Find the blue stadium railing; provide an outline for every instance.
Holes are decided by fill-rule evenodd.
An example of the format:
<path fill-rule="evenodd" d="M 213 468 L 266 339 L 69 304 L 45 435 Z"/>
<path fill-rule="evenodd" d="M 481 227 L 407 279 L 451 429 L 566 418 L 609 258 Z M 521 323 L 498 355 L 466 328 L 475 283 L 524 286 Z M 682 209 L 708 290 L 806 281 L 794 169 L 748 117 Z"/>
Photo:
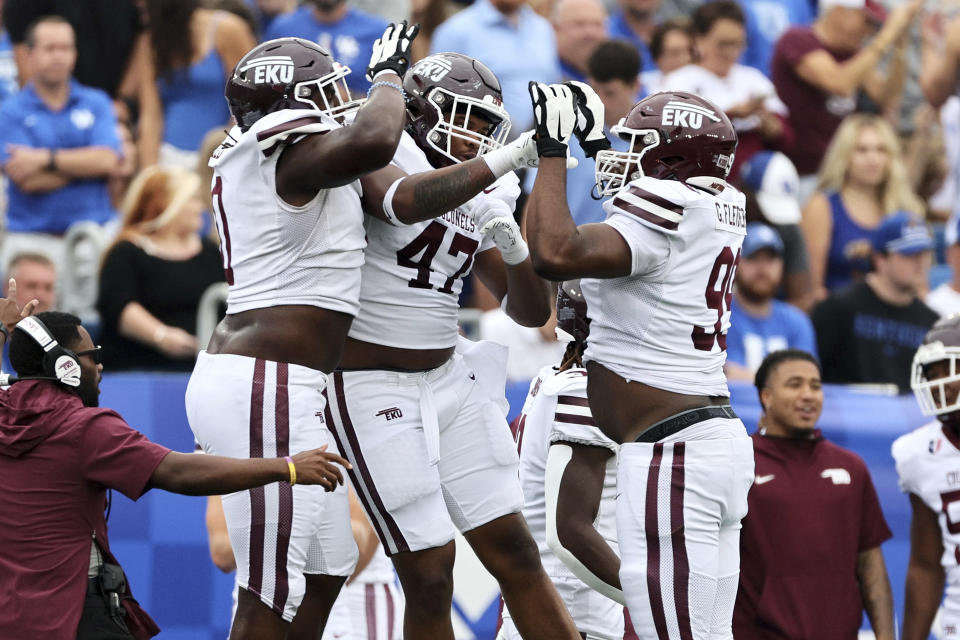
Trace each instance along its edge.
<path fill-rule="evenodd" d="M 205 499 L 184 497 L 153 490 L 136 503 L 115 495 L 109 527 L 111 546 L 127 571 L 136 597 L 164 628 L 160 637 L 170 640 L 221 640 L 227 636 L 231 604 L 232 577 L 220 573 L 209 560 L 204 522 Z M 925 423 L 912 396 L 886 396 L 827 386 L 825 409 L 820 425 L 828 439 L 861 455 L 869 466 L 894 538 L 883 546 L 899 618 L 903 603 L 903 590 L 909 546 L 909 501 L 898 491 L 896 474 L 889 450 L 894 438 Z M 188 376 L 177 374 L 129 374 L 106 375 L 103 382 L 102 406 L 113 408 L 150 438 L 179 451 L 192 451 L 194 439 L 187 425 L 183 401 Z M 456 608 L 464 625 L 480 640 L 492 639 L 496 608 L 490 603 L 460 603 Z M 732 385 L 732 404 L 752 432 L 760 415 L 755 390 L 748 385 Z M 507 395 L 514 412 L 518 410 L 527 392 L 525 383 L 509 386 Z M 472 621 L 463 611 L 485 612 Z"/>

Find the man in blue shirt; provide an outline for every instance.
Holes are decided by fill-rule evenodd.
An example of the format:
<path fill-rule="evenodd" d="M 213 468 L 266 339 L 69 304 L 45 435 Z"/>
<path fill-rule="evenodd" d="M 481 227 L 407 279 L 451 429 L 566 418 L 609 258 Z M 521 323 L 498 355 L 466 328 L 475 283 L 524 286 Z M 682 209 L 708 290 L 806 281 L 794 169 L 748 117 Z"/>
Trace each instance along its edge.
<path fill-rule="evenodd" d="M 372 45 L 383 33 L 388 23 L 383 19 L 349 7 L 344 0 L 307 0 L 299 10 L 275 18 L 264 32 L 263 41 L 284 37 L 297 37 L 316 42 L 331 52 L 334 59 L 351 68 L 352 73 L 346 77 L 347 86 L 356 98 L 364 97 L 370 86 L 364 75 Z"/>
<path fill-rule="evenodd" d="M 100 90 L 83 86 L 72 80 L 76 51 L 73 28 L 60 16 L 39 19 L 28 31 L 26 40 L 28 61 L 34 71 L 32 81 L 0 106 L 0 164 L 8 178 L 7 236 L 2 250 L 7 257 L 26 250 L 41 251 L 57 261 L 61 258 L 60 238 L 71 224 L 82 220 L 104 224 L 115 217 L 107 189 L 107 178 L 119 165 L 119 144 L 116 119 L 109 96 Z"/>
<path fill-rule="evenodd" d="M 774 298 L 782 280 L 784 246 L 776 230 L 766 224 L 754 222 L 748 225 L 735 278 L 736 286 L 731 311 L 731 326 L 727 335 L 727 358 L 725 369 L 728 379 L 752 380 L 759 365 L 770 352 L 786 349 L 798 349 L 816 354 L 816 342 L 814 330 L 810 319 L 796 307 Z"/>
<path fill-rule="evenodd" d="M 611 38 L 626 40 L 636 47 L 640 54 L 643 66 L 642 71 L 653 71 L 657 68 L 654 62 L 649 49 L 649 42 L 658 23 L 657 14 L 662 0 L 619 0 L 619 8 L 611 13 L 608 23 L 608 33 Z"/>
<path fill-rule="evenodd" d="M 512 136 L 529 129 L 534 122 L 529 100 L 528 82 L 532 80 L 547 83 L 557 83 L 561 78 L 553 28 L 547 20 L 537 14 L 522 0 L 477 0 L 471 6 L 456 14 L 439 26 L 434 32 L 431 44 L 431 53 L 450 51 L 463 54 L 479 59 L 492 70 L 501 82 L 504 106 L 512 118 Z"/>
<path fill-rule="evenodd" d="M 588 59 L 598 45 L 606 39 L 606 28 L 607 12 L 600 0 L 558 0 L 553 10 L 552 21 L 556 36 L 558 57 L 563 81 L 571 80 L 586 82 Z"/>

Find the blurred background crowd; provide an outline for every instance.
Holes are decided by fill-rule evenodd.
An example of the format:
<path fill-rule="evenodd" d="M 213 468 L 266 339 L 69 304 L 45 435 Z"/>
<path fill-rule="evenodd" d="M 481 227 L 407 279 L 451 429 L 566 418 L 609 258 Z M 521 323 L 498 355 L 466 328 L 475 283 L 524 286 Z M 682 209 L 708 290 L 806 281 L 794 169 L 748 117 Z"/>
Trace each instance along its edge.
<path fill-rule="evenodd" d="M 660 90 L 687 90 L 710 99 L 729 114 L 741 138 L 730 180 L 747 194 L 749 227 L 737 270 L 727 368 L 731 379 L 750 379 L 766 353 L 791 346 L 820 354 L 826 382 L 881 385 L 893 392 L 909 390 L 909 362 L 927 330 L 939 316 L 960 312 L 960 0 L 530 0 L 3 0 L 0 45 L 0 162 L 4 178 L 0 264 L 24 300 L 37 297 L 42 308 L 75 312 L 97 331 L 108 369 L 189 370 L 222 311 L 225 288 L 210 211 L 208 157 L 231 125 L 222 86 L 238 59 L 259 41 L 291 35 L 319 42 L 353 70 L 346 83 L 360 96 L 369 86 L 363 75 L 371 46 L 389 21 L 407 19 L 423 24 L 415 57 L 451 50 L 479 58 L 498 74 L 516 136 L 532 123 L 526 82 L 588 81 L 605 101 L 607 126 L 614 127 L 638 99 Z M 464 287 L 462 321 L 466 332 L 510 347 L 510 379 L 527 380 L 563 353 L 550 323 L 538 330 L 513 325 L 478 281 Z M 605 213 L 592 195 L 593 165 L 573 142 L 570 151 L 582 161 L 568 176 L 568 200 L 577 223 L 600 222 Z"/>

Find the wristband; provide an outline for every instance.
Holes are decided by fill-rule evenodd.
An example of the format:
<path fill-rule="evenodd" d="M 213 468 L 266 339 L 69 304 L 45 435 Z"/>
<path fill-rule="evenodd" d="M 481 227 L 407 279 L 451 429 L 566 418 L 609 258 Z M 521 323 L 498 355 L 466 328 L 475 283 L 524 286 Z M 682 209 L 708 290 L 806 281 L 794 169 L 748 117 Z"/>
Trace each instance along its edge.
<path fill-rule="evenodd" d="M 520 241 L 508 250 L 500 249 L 502 259 L 505 264 L 509 266 L 514 266 L 524 261 L 529 255 L 529 251 L 527 243 L 521 239 Z"/>
<path fill-rule="evenodd" d="M 375 81 L 371 86 L 367 93 L 367 97 L 369 98 L 374 90 L 378 87 L 388 87 L 394 89 L 399 92 L 404 99 L 406 99 L 406 93 L 401 85 L 393 82 L 385 81 Z"/>
<path fill-rule="evenodd" d="M 506 146 L 488 152 L 480 156 L 487 165 L 494 177 L 498 179 L 507 173 L 525 166 L 521 156 L 519 159 L 515 148 L 511 146 Z"/>
<path fill-rule="evenodd" d="M 285 456 L 284 459 L 287 463 L 289 472 L 289 483 L 291 487 L 295 485 L 297 477 L 296 472 L 295 464 L 290 456 Z"/>
<path fill-rule="evenodd" d="M 405 178 L 399 178 L 393 182 L 386 192 L 382 203 L 382 207 L 384 214 L 388 221 L 393 226 L 402 227 L 408 225 L 399 219 L 395 214 L 392 203 L 394 196 L 400 184 Z"/>

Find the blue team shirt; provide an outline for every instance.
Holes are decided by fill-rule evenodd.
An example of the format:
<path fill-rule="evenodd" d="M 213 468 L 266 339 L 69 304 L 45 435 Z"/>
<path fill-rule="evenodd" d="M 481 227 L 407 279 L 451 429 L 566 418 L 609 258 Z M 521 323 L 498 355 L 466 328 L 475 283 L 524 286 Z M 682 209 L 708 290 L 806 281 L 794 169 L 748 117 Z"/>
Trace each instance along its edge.
<path fill-rule="evenodd" d="M 608 19 L 607 30 L 610 38 L 626 40 L 636 48 L 640 54 L 641 58 L 641 72 L 658 70 L 653 59 L 647 43 L 638 36 L 632 31 L 623 14 L 623 10 L 619 9 L 610 15 Z"/>
<path fill-rule="evenodd" d="M 775 45 L 782 33 L 792 26 L 807 26 L 813 22 L 815 15 L 808 0 L 741 0 L 746 18 L 747 47 L 741 59 L 743 64 L 756 68 L 771 77 L 770 65 Z"/>
<path fill-rule="evenodd" d="M 765 356 L 774 351 L 791 348 L 803 350 L 817 356 L 816 338 L 812 323 L 808 316 L 796 307 L 778 300 L 773 300 L 770 314 L 764 318 L 751 315 L 738 306 L 735 297 L 731 307 L 731 326 L 727 335 L 727 361 L 756 371 Z"/>
<path fill-rule="evenodd" d="M 19 91 L 18 76 L 18 71 L 14 57 L 12 44 L 8 33 L 5 30 L 0 33 L 0 102 L 11 96 Z"/>
<path fill-rule="evenodd" d="M 340 21 L 333 23 L 323 23 L 316 20 L 312 9 L 308 4 L 295 11 L 275 18 L 265 30 L 263 41 L 284 37 L 297 37 L 316 42 L 331 52 L 335 60 L 351 68 L 351 74 L 347 76 L 346 81 L 351 91 L 361 94 L 353 97 L 363 97 L 371 84 L 364 78 L 369 63 L 373 44 L 383 33 L 388 24 L 384 19 L 350 8 Z"/>
<path fill-rule="evenodd" d="M 469 7 L 451 17 L 436 29 L 431 40 L 431 53 L 444 52 L 455 52 L 476 58 L 490 68 L 501 82 L 505 109 L 510 113 L 513 126 L 513 135 L 532 127 L 533 115 L 527 83 L 532 80 L 547 83 L 559 82 L 561 76 L 553 27 L 547 20 L 537 14 L 528 6 L 521 7 L 513 19 L 509 19 L 493 7 L 488 0 L 478 0 Z"/>
<path fill-rule="evenodd" d="M 31 83 L 5 101 L 0 108 L 0 164 L 6 164 L 9 158 L 6 145 L 15 144 L 38 148 L 68 149 L 102 145 L 121 153 L 117 129 L 117 123 L 109 96 L 103 91 L 71 81 L 68 100 L 60 111 L 51 111 L 35 92 Z M 74 222 L 87 220 L 105 224 L 116 215 L 110 201 L 105 178 L 75 180 L 59 190 L 33 195 L 22 192 L 12 181 L 8 181 L 7 230 L 14 232 L 37 232 L 61 234 Z"/>

